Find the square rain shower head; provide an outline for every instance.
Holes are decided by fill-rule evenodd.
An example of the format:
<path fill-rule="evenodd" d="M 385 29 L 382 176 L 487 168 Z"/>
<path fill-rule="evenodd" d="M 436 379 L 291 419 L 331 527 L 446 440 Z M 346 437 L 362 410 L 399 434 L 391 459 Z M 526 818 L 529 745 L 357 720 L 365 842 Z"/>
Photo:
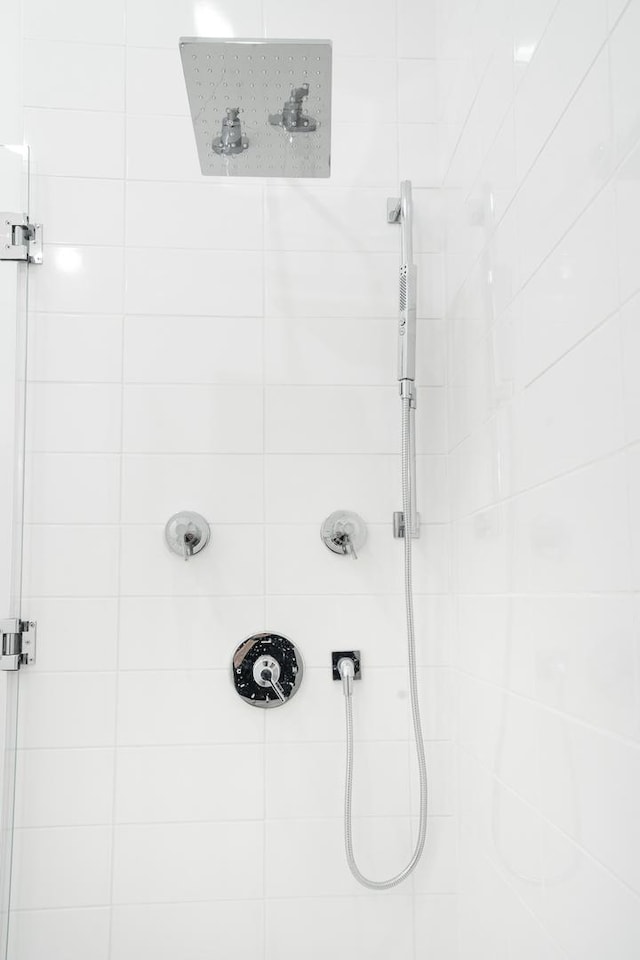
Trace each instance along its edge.
<path fill-rule="evenodd" d="M 231 176 L 309 178 L 330 177 L 332 48 L 328 40 L 269 40 L 181 38 L 179 44 L 201 170 L 207 176 Z"/>

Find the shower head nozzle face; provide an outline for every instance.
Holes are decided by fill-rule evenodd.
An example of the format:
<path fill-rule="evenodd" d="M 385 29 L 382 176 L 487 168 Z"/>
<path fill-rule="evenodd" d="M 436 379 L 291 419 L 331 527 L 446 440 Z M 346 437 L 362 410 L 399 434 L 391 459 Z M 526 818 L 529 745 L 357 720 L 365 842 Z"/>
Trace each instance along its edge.
<path fill-rule="evenodd" d="M 331 41 L 311 40 L 257 40 L 181 38 L 179 45 L 201 171 L 206 176 L 238 176 L 304 178 L 330 177 L 332 52 Z M 235 137 L 229 129 L 229 110 L 234 113 Z"/>

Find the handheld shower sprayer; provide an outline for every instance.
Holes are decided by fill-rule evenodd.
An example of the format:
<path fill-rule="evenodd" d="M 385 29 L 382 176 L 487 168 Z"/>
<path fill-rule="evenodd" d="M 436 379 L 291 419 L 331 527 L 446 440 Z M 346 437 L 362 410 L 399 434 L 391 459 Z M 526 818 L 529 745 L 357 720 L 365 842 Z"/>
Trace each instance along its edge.
<path fill-rule="evenodd" d="M 346 755 L 344 825 L 345 849 L 348 866 L 357 881 L 368 889 L 385 890 L 395 887 L 409 877 L 420 861 L 426 842 L 428 806 L 428 775 L 420 711 L 414 617 L 412 559 L 412 542 L 419 534 L 419 518 L 416 512 L 414 417 L 416 402 L 415 371 L 416 325 L 416 268 L 412 262 L 412 201 L 410 180 L 401 183 L 401 197 L 388 202 L 388 222 L 401 224 L 402 232 L 400 283 L 400 310 L 398 334 L 398 376 L 401 397 L 402 511 L 394 514 L 394 536 L 403 539 L 404 591 L 410 700 L 419 779 L 419 821 L 416 841 L 409 859 L 400 871 L 388 879 L 372 880 L 360 872 L 355 855 L 353 837 L 353 814 L 354 734 L 353 698 L 354 661 L 343 656 L 336 665 L 343 685 L 346 728 Z"/>
<path fill-rule="evenodd" d="M 401 227 L 401 260 L 399 280 L 398 360 L 397 379 L 415 381 L 417 286 L 417 268 L 413 262 L 412 217 L 412 190 L 411 181 L 402 181 L 400 199 L 393 198 L 389 201 L 388 218 L 389 223 L 399 223 Z"/>

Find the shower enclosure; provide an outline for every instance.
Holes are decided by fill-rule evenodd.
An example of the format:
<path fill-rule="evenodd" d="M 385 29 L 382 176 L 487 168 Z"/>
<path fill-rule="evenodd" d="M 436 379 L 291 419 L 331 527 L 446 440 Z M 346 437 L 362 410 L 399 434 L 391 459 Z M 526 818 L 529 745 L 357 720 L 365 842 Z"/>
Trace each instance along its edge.
<path fill-rule="evenodd" d="M 3 468 L 0 484 L 0 541 L 4 546 L 0 560 L 0 645 L 0 956 L 6 956 L 10 905 L 18 723 L 19 669 L 22 658 L 22 569 L 24 502 L 25 426 L 28 289 L 28 261 L 19 259 L 25 251 L 10 249 L 13 240 L 12 223 L 16 212 L 20 222 L 29 210 L 29 153 L 26 147 L 0 145 L 0 207 L 3 211 L 2 246 L 0 253 L 0 313 L 1 400 L 0 449 Z"/>
<path fill-rule="evenodd" d="M 30 659 L 37 622 L 37 658 L 0 674 L 0 960 L 327 960 L 636 960 L 640 953 L 639 759 L 640 355 L 640 99 L 637 94 L 640 0 L 329 0 L 317 5 L 283 0 L 19 0 L 0 6 L 0 142 L 30 146 L 0 149 L 0 438 L 0 571 L 3 668 Z M 28 239 L 23 214 L 44 225 L 42 263 L 10 262 L 1 252 Z M 413 739 L 417 688 L 429 780 L 426 821 Z M 405 553 L 413 575 L 415 670 L 407 674 Z M 349 746 L 347 842 L 362 879 L 383 882 L 383 891 L 360 883 L 345 856 L 345 753 Z M 236 57 L 269 83 L 239 88 Z M 255 61 L 265 41 L 279 61 Z M 413 237 L 408 224 L 408 180 L 412 183 Z M 354 717 L 345 745 L 345 707 Z"/>

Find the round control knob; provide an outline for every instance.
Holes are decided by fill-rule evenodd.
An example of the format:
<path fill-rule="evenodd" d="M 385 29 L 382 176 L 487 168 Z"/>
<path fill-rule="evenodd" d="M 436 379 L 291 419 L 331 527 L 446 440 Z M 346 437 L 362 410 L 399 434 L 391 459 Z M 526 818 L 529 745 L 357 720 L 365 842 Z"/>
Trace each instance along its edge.
<path fill-rule="evenodd" d="M 233 655 L 232 670 L 234 685 L 239 696 L 250 705 L 265 708 L 273 708 L 285 703 L 295 695 L 301 683 L 303 672 L 303 662 L 300 652 L 290 640 L 282 635 L 266 632 L 253 635 L 241 643 Z"/>

